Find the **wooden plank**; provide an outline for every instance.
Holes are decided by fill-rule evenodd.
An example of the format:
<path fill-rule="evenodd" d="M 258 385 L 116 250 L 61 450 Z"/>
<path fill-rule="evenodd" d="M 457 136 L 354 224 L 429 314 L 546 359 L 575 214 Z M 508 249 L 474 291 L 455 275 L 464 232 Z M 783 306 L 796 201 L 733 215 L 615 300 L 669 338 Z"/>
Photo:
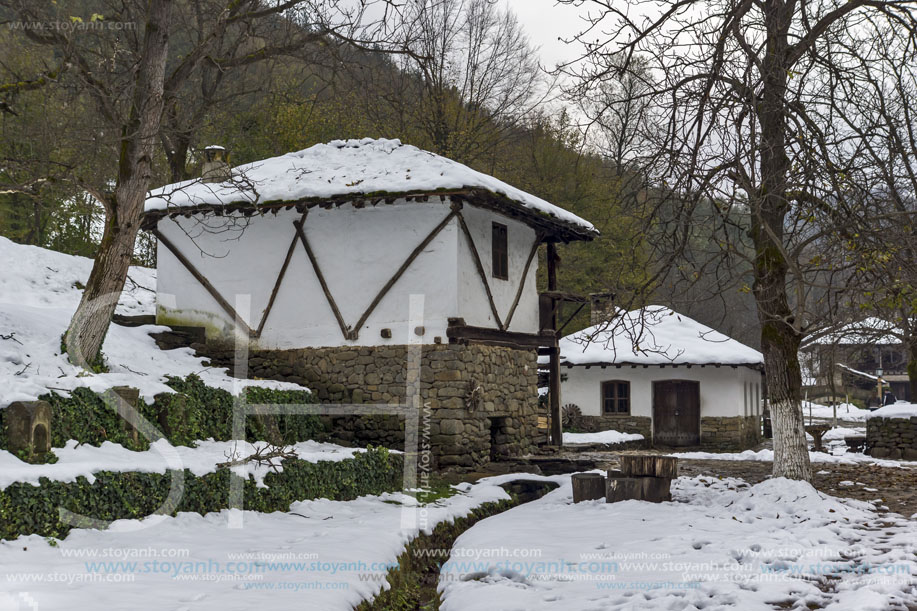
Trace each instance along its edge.
<path fill-rule="evenodd" d="M 292 239 L 285 258 L 269 299 L 268 303 L 263 313 L 262 318 L 255 333 L 255 337 L 260 337 L 265 326 L 273 306 L 280 287 L 290 262 L 297 242 L 299 238 L 295 232 Z M 305 221 L 308 211 L 304 212 L 300 221 L 301 225 Z"/>
<path fill-rule="evenodd" d="M 456 209 L 454 209 L 463 232 L 469 244 L 478 274 L 483 284 L 488 300 L 490 307 L 498 328 L 504 329 L 504 327 L 497 309 L 487 277 L 477 249 L 469 229 L 461 213 Z"/>
<path fill-rule="evenodd" d="M 563 446 L 563 440 L 560 403 L 560 358 L 556 331 L 552 331 L 554 337 L 549 362 L 549 402 L 551 421 L 551 432 L 552 444 L 556 446 Z M 547 264 L 547 273 L 548 291 L 557 291 L 557 263 L 559 259 L 555 243 L 548 243 L 546 256 Z M 555 307 L 551 316 L 551 329 L 556 330 L 558 326 L 557 308 Z"/>
<path fill-rule="evenodd" d="M 182 252 L 155 227 L 152 231 L 153 235 L 168 249 L 217 302 L 224 311 L 231 317 L 232 321 L 243 329 L 250 338 L 254 334 L 252 330 L 229 303 L 216 289 L 209 281 L 185 256 Z"/>
<path fill-rule="evenodd" d="M 521 298 L 530 266 L 539 248 L 542 238 L 541 234 L 536 234 L 535 240 L 529 254 L 525 264 L 517 291 L 515 295 L 514 300 L 510 308 L 505 321 L 501 326 L 502 330 L 507 330 L 511 323 L 514 314 Z"/>
<path fill-rule="evenodd" d="M 328 303 L 331 308 L 345 339 L 350 339 L 351 331 L 344 321 L 339 309 L 328 287 L 325 279 L 314 254 L 304 232 L 302 222 L 298 221 L 294 221 L 297 233 L 304 247 L 318 279 Z"/>
<path fill-rule="evenodd" d="M 542 334 L 532 334 L 504 331 L 487 327 L 481 327 L 462 325 L 449 325 L 446 332 L 447 337 L 451 339 L 469 341 L 479 343 L 499 342 L 507 345 L 511 344 L 515 347 L 528 348 L 551 347 L 554 341 L 554 335 L 546 333 Z"/>
<path fill-rule="evenodd" d="M 451 221 L 454 217 L 459 216 L 461 218 L 456 208 L 453 209 L 412 252 L 396 272 L 383 287 L 370 304 L 351 331 L 351 339 L 357 339 L 361 328 L 371 314 L 379 303 L 410 266 L 417 257 L 429 244 Z"/>

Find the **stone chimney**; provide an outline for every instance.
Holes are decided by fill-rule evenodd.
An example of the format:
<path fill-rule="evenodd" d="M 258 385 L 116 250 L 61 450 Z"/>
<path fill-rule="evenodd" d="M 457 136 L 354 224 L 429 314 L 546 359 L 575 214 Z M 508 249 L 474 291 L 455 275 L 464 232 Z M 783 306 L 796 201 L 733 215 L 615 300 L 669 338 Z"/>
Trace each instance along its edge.
<path fill-rule="evenodd" d="M 201 173 L 201 178 L 203 182 L 210 183 L 217 183 L 229 180 L 231 176 L 231 170 L 228 161 L 228 153 L 224 147 L 216 145 L 210 145 L 203 149 L 204 160 L 202 164 Z"/>
<path fill-rule="evenodd" d="M 591 309 L 590 320 L 591 326 L 610 321 L 614 317 L 616 310 L 614 303 L 615 294 L 609 291 L 590 293 L 589 296 Z"/>

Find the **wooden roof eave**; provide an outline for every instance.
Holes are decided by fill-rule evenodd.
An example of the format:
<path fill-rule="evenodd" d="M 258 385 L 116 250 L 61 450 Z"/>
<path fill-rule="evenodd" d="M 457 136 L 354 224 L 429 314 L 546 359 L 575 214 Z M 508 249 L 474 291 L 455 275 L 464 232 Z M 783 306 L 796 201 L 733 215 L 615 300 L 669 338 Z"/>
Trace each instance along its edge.
<path fill-rule="evenodd" d="M 735 368 L 742 367 L 763 371 L 764 367 L 764 363 L 719 363 L 715 362 L 695 363 L 655 363 L 602 361 L 571 363 L 562 359 L 560 365 L 568 367 L 639 367 L 643 368 L 656 367 L 670 367 L 674 368 L 679 367 L 731 367 Z"/>
<path fill-rule="evenodd" d="M 483 189 L 464 189 L 368 194 L 353 194 L 321 198 L 305 198 L 297 200 L 284 200 L 270 201 L 256 204 L 250 201 L 229 202 L 224 204 L 203 204 L 195 206 L 174 207 L 143 212 L 141 224 L 143 229 L 150 230 L 164 217 L 191 216 L 197 214 L 208 214 L 221 215 L 237 212 L 254 215 L 294 208 L 300 212 L 313 207 L 331 208 L 351 204 L 358 208 L 383 203 L 392 203 L 397 200 L 426 202 L 431 197 L 439 197 L 442 202 L 447 198 L 458 199 L 476 207 L 491 210 L 518 220 L 534 228 L 542 237 L 542 242 L 555 242 L 590 241 L 599 235 L 597 230 L 590 230 L 572 223 L 547 215 L 504 196 Z"/>

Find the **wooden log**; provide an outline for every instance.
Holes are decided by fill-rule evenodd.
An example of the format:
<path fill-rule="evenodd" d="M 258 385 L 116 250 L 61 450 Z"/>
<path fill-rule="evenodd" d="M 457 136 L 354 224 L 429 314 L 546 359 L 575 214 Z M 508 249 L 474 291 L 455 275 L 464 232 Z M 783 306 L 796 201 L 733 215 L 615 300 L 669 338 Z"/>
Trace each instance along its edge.
<path fill-rule="evenodd" d="M 677 477 L 677 458 L 673 457 L 652 455 L 620 455 L 621 468 L 623 475 L 631 477 L 658 477 L 673 478 Z"/>
<path fill-rule="evenodd" d="M 610 477 L 606 479 L 606 502 L 611 503 L 629 500 L 642 500 L 643 492 L 643 483 L 641 478 L 622 476 Z"/>
<path fill-rule="evenodd" d="M 574 503 L 585 501 L 601 499 L 606 497 L 606 488 L 605 477 L 599 473 L 579 473 L 572 476 L 573 499 Z"/>
<path fill-rule="evenodd" d="M 642 500 L 657 503 L 671 501 L 671 490 L 670 492 L 671 479 L 663 477 L 646 477 L 642 478 Z"/>

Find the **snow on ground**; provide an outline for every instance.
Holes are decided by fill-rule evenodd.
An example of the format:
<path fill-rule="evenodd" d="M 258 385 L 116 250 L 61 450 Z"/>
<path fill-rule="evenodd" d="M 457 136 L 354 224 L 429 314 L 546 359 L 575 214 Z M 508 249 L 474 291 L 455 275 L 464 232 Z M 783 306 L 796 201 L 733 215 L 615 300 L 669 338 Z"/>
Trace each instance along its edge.
<path fill-rule="evenodd" d="M 38 486 L 40 478 L 68 482 L 75 481 L 78 476 L 85 476 L 91 484 L 95 479 L 93 474 L 104 471 L 123 472 L 165 473 L 167 469 L 176 470 L 188 469 L 198 477 L 215 471 L 217 464 L 249 456 L 255 452 L 255 446 L 264 447 L 264 443 L 202 441 L 198 441 L 195 447 L 173 446 L 164 438 L 152 443 L 148 451 L 131 451 L 119 444 L 106 441 L 99 447 L 84 444 L 79 446 L 75 440 L 68 441 L 65 447 L 51 449 L 59 459 L 53 464 L 28 464 L 6 450 L 0 450 L 0 490 L 15 482 L 28 482 Z M 346 460 L 365 450 L 312 441 L 303 441 L 286 448 L 296 452 L 300 459 L 311 462 Z M 252 474 L 259 485 L 263 485 L 263 478 L 272 468 L 268 466 L 249 464 L 231 468 L 242 477 Z"/>
<path fill-rule="evenodd" d="M 441 611 L 596 611 L 606 609 L 724 610 L 758 611 L 778 608 L 825 608 L 831 610 L 885 611 L 917 604 L 917 532 L 912 521 L 890 515 L 879 516 L 871 504 L 825 496 L 806 483 L 775 478 L 750 487 L 739 479 L 682 478 L 673 483 L 673 502 L 658 504 L 635 501 L 606 504 L 603 500 L 573 504 L 570 481 L 541 499 L 480 522 L 456 539 L 451 561 L 443 568 L 439 587 L 445 599 Z"/>
<path fill-rule="evenodd" d="M 882 467 L 917 467 L 917 461 L 891 460 L 877 459 L 864 454 L 846 451 L 842 448 L 836 448 L 837 454 L 831 454 L 824 452 L 809 451 L 810 461 L 814 463 L 855 464 L 870 464 Z M 758 451 L 750 450 L 735 453 L 687 452 L 668 454 L 675 457 L 693 460 L 714 460 L 772 462 L 774 458 L 774 453 L 772 449 L 763 449 Z"/>
<path fill-rule="evenodd" d="M 901 401 L 880 408 L 869 414 L 868 418 L 913 418 L 917 417 L 917 404 Z"/>
<path fill-rule="evenodd" d="M 824 419 L 834 419 L 834 407 L 828 406 L 806 401 L 802 401 L 803 413 L 806 422 L 809 423 L 809 418 Z M 853 421 L 865 421 L 871 412 L 865 409 L 861 409 L 852 404 L 842 403 L 837 406 L 837 416 L 838 420 Z"/>
<path fill-rule="evenodd" d="M 345 502 L 322 499 L 293 503 L 289 513 L 241 512 L 242 528 L 229 528 L 230 515 L 239 518 L 238 509 L 206 514 L 182 513 L 175 517 L 154 516 L 143 520 L 117 520 L 108 530 L 76 529 L 54 546 L 34 535 L 0 543 L 0 610 L 9 602 L 33 601 L 37 609 L 165 609 L 237 611 L 256 609 L 295 609 L 321 611 L 350 611 L 357 603 L 378 593 L 385 583 L 384 576 L 408 543 L 422 531 L 429 532 L 438 524 L 464 515 L 483 503 L 510 498 L 497 484 L 507 477 L 461 486 L 463 493 L 420 507 L 414 498 L 400 493 L 365 497 Z"/>
<path fill-rule="evenodd" d="M 205 204 L 222 205 L 233 203 L 261 203 L 281 200 L 294 201 L 305 199 L 367 194 L 418 192 L 446 189 L 479 188 L 504 195 L 525 207 L 576 226 L 580 230 L 595 232 L 593 225 L 574 214 L 490 176 L 451 160 L 396 140 L 364 138 L 360 140 L 338 140 L 233 168 L 233 180 L 217 184 L 202 182 L 198 179 L 165 186 L 151 191 L 145 207 L 147 211 L 178 207 L 191 207 Z"/>
<path fill-rule="evenodd" d="M 645 437 L 640 434 L 625 433 L 614 430 L 608 430 L 592 433 L 581 433 L 563 432 L 563 444 L 590 444 L 594 443 L 615 444 L 631 441 L 641 440 Z"/>
<path fill-rule="evenodd" d="M 140 388 L 142 396 L 149 400 L 159 392 L 172 392 L 164 383 L 166 375 L 183 377 L 196 372 L 208 385 L 238 392 L 246 385 L 291 389 L 303 388 L 286 382 L 237 380 L 226 375 L 226 370 L 206 368 L 190 348 L 160 351 L 149 333 L 167 329 L 159 326 L 124 327 L 112 324 L 102 349 L 111 372 L 102 374 L 94 374 L 73 365 L 60 352 L 61 339 L 81 298 L 81 286 L 88 278 L 93 260 L 35 247 L 18 245 L 0 236 L 0 261 L 13 262 L 0 268 L 0 408 L 14 401 L 35 399 L 51 390 L 62 393 L 84 385 L 97 392 L 120 384 Z M 133 266 L 116 312 L 128 315 L 153 314 L 155 310 L 155 271 Z"/>

